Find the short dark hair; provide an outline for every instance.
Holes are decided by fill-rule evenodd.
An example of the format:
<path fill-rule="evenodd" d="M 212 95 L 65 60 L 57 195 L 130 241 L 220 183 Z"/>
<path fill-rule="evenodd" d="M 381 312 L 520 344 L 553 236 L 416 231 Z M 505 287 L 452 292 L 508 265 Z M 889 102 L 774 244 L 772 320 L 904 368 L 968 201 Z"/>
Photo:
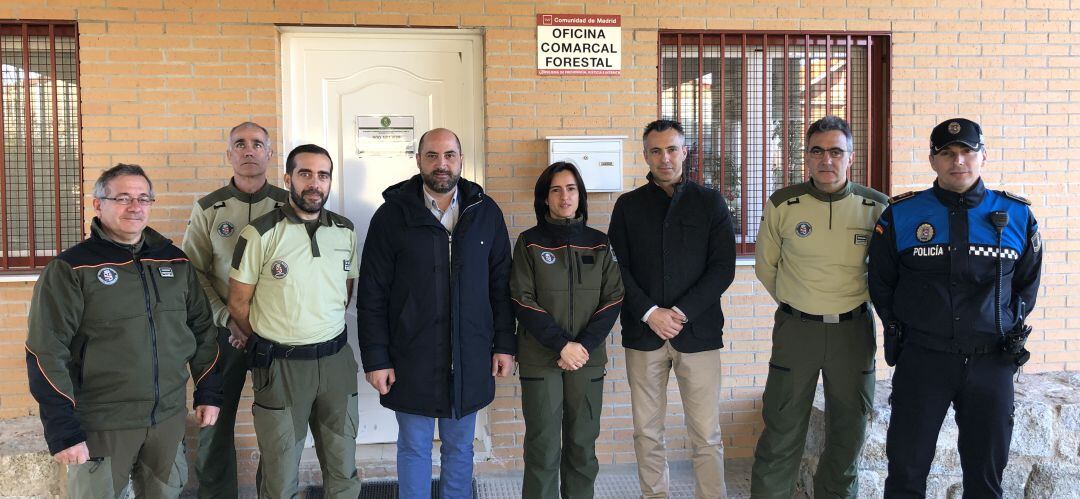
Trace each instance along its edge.
<path fill-rule="evenodd" d="M 662 132 L 673 128 L 679 135 L 679 136 L 685 139 L 685 134 L 682 126 L 680 122 L 673 120 L 663 119 L 659 119 L 647 124 L 642 135 L 642 140 L 645 141 L 648 135 L 653 132 Z"/>
<path fill-rule="evenodd" d="M 841 131 L 847 139 L 849 152 L 854 149 L 853 136 L 849 124 L 843 119 L 832 115 L 828 115 L 810 124 L 806 132 L 805 140 L 808 145 L 811 137 L 815 134 L 831 131 Z"/>
<path fill-rule="evenodd" d="M 312 144 L 305 144 L 296 147 L 288 154 L 286 162 L 286 174 L 291 175 L 296 165 L 295 157 L 300 154 L 306 153 L 319 154 L 329 158 L 331 165 L 331 173 L 333 170 L 333 162 L 329 152 L 325 149 L 319 146 Z"/>
<path fill-rule="evenodd" d="M 587 191 L 582 178 L 578 169 L 572 162 L 557 162 L 548 166 L 538 177 L 534 190 L 534 208 L 538 221 L 542 221 L 544 216 L 548 213 L 549 208 L 546 204 L 547 197 L 554 175 L 567 170 L 573 174 L 577 186 L 578 196 L 577 216 L 582 218 L 583 223 L 587 222 L 588 213 L 587 204 Z"/>
<path fill-rule="evenodd" d="M 261 131 L 266 135 L 268 141 L 270 137 L 268 130 L 264 127 L 254 122 L 249 121 L 245 121 L 235 126 L 231 129 L 229 133 L 230 141 L 233 134 L 237 131 L 241 129 L 250 127 L 259 129 Z"/>
<path fill-rule="evenodd" d="M 461 154 L 462 150 L 461 142 L 459 138 L 456 133 L 448 129 L 442 128 L 436 128 L 428 131 L 421 135 L 417 145 L 417 155 L 421 154 L 423 150 L 423 144 L 428 134 L 434 131 L 439 130 L 446 130 L 452 134 L 456 142 L 458 153 Z"/>
<path fill-rule="evenodd" d="M 151 198 L 155 198 L 152 182 L 141 166 L 134 164 L 129 164 L 120 163 L 106 170 L 102 173 L 94 184 L 93 193 L 94 198 L 101 199 L 109 196 L 107 189 L 107 184 L 117 177 L 126 176 L 141 176 L 147 181 L 149 188 L 149 194 Z"/>

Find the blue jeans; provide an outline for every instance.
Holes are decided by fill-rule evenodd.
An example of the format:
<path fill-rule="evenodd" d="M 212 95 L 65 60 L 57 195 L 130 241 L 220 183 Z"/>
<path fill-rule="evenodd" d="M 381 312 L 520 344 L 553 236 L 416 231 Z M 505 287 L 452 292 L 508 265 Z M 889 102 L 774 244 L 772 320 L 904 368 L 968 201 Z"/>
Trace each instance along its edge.
<path fill-rule="evenodd" d="M 431 471 L 435 418 L 395 412 L 399 428 L 397 443 L 397 468 L 400 499 L 427 499 L 431 497 Z M 440 492 L 443 499 L 472 499 L 473 445 L 475 430 L 476 412 L 459 419 L 437 418 L 441 441 L 440 456 L 441 473 L 440 478 Z"/>

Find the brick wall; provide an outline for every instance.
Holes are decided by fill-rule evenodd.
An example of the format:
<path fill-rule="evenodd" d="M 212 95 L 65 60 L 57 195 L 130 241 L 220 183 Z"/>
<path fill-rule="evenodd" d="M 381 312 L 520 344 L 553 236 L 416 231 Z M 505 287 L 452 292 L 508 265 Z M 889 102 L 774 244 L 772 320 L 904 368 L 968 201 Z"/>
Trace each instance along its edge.
<path fill-rule="evenodd" d="M 122 161 L 147 166 L 160 194 L 152 225 L 179 239 L 194 198 L 221 185 L 230 173 L 223 156 L 227 129 L 239 121 L 255 120 L 269 127 L 281 152 L 278 24 L 293 24 L 485 28 L 486 188 L 505 208 L 513 237 L 534 223 L 530 187 L 546 160 L 546 134 L 627 135 L 625 188 L 639 185 L 646 170 L 636 138 L 642 125 L 656 116 L 657 29 L 869 30 L 893 32 L 891 144 L 893 193 L 924 187 L 933 179 L 925 157 L 929 129 L 940 120 L 962 114 L 982 122 L 989 145 L 988 184 L 1019 192 L 1032 199 L 1048 250 L 1040 300 L 1032 321 L 1037 330 L 1029 346 L 1035 354 L 1026 371 L 1080 370 L 1080 291 L 1080 212 L 1068 202 L 1080 189 L 1080 14 L 1076 0 L 934 0 L 820 0 L 810 7 L 798 0 L 775 0 L 717 7 L 704 1 L 602 1 L 551 3 L 492 1 L 180 0 L 27 0 L 0 5 L 0 19 L 78 19 L 80 33 L 86 191 L 102 169 Z M 751 266 L 741 266 L 723 304 L 731 323 L 725 335 L 723 424 L 728 457 L 749 457 L 760 429 L 759 403 L 770 347 L 771 301 L 755 281 Z M 535 72 L 535 13 L 610 13 L 623 16 L 623 68 L 621 77 L 536 77 Z M 34 414 L 37 408 L 27 393 L 22 344 L 32 283 L 0 283 L 0 418 Z M 633 462 L 628 388 L 617 335 L 613 335 L 599 452 L 602 463 Z M 522 430 L 516 381 L 502 381 L 488 421 L 493 447 L 482 469 L 520 468 Z M 674 459 L 689 457 L 676 389 L 671 385 L 668 440 Z M 241 408 L 241 465 L 251 480 L 255 443 L 246 402 Z M 596 193 L 590 200 L 595 225 L 604 229 L 616 195 Z M 367 473 L 385 473 L 385 467 L 372 462 Z"/>

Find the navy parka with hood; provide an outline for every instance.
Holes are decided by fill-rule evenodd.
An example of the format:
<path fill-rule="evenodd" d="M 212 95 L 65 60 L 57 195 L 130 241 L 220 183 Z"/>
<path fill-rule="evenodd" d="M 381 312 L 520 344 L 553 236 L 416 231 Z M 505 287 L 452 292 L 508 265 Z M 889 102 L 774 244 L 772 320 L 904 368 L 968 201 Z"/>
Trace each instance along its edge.
<path fill-rule="evenodd" d="M 383 191 L 384 202 L 372 217 L 363 250 L 357 302 L 359 344 L 364 372 L 394 368 L 396 381 L 379 401 L 390 410 L 436 418 L 461 417 L 477 411 L 493 401 L 495 386 L 491 373 L 493 353 L 516 354 L 516 342 L 509 290 L 511 254 L 508 234 L 501 210 L 479 185 L 461 178 L 458 183 L 459 218 L 451 234 L 424 205 L 420 174 Z"/>

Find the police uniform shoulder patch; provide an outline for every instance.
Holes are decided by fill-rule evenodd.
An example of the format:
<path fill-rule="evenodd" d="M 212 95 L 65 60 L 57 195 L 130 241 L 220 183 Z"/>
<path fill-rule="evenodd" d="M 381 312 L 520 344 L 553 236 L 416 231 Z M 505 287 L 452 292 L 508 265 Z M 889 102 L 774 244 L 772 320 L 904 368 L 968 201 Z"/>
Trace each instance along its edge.
<path fill-rule="evenodd" d="M 890 204 L 895 204 L 909 199 L 915 196 L 918 193 L 915 191 L 909 191 L 902 194 L 890 198 Z"/>
<path fill-rule="evenodd" d="M 935 234 L 935 229 L 932 224 L 926 222 L 922 222 L 916 229 L 916 239 L 921 242 L 925 243 L 931 241 Z"/>
<path fill-rule="evenodd" d="M 1042 245 L 1042 241 L 1041 236 L 1039 232 L 1035 232 L 1031 237 L 1031 242 L 1033 251 L 1037 253 L 1041 251 Z"/>
<path fill-rule="evenodd" d="M 1030 201 L 1024 197 L 1007 191 L 1001 190 L 1003 191 L 999 191 L 1002 195 L 1010 199 L 1017 201 L 1026 205 L 1031 205 Z"/>

